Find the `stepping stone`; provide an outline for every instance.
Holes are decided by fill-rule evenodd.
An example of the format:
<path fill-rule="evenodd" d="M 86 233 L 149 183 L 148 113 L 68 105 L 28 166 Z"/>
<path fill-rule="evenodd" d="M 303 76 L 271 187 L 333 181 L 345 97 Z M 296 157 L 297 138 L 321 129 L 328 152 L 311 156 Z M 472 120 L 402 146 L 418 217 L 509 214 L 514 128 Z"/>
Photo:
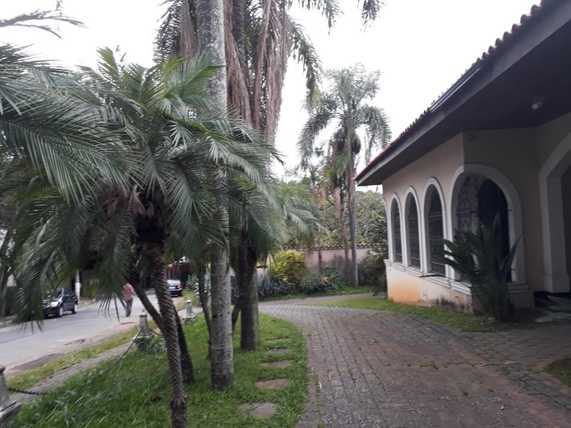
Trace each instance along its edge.
<path fill-rule="evenodd" d="M 285 389 L 289 384 L 289 383 L 288 379 L 273 379 L 271 380 L 265 380 L 256 382 L 256 387 L 260 389 L 271 390 L 278 390 Z"/>
<path fill-rule="evenodd" d="M 267 354 L 270 355 L 284 355 L 289 353 L 289 349 L 287 348 L 280 348 L 278 349 L 271 349 L 267 351 Z"/>
<path fill-rule="evenodd" d="M 278 361 L 266 363 L 262 363 L 261 366 L 265 368 L 287 368 L 291 365 L 291 361 L 289 360 L 281 360 L 283 361 Z"/>
<path fill-rule="evenodd" d="M 258 419 L 268 419 L 272 417 L 276 413 L 277 409 L 276 404 L 268 402 L 259 402 L 255 403 L 250 403 L 244 404 L 240 406 L 240 411 L 245 414 L 254 417 Z"/>

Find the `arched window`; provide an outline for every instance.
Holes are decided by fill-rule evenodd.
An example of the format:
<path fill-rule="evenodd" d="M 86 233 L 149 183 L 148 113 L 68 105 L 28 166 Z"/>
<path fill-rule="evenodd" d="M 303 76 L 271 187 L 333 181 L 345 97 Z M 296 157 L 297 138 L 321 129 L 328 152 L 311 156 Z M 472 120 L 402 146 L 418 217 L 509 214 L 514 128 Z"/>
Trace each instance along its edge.
<path fill-rule="evenodd" d="M 391 211 L 392 235 L 393 259 L 394 262 L 402 263 L 402 250 L 401 231 L 400 216 L 400 212 L 398 204 L 395 199 L 392 204 Z"/>
<path fill-rule="evenodd" d="M 406 201 L 405 213 L 406 213 L 407 238 L 408 260 L 409 266 L 420 268 L 420 259 L 419 218 L 417 206 L 415 199 L 412 194 L 409 194 Z"/>
<path fill-rule="evenodd" d="M 434 186 L 430 186 L 427 191 L 426 200 L 426 211 L 427 241 L 428 267 L 430 272 L 434 273 L 445 274 L 444 251 L 444 230 L 443 207 L 439 194 Z"/>

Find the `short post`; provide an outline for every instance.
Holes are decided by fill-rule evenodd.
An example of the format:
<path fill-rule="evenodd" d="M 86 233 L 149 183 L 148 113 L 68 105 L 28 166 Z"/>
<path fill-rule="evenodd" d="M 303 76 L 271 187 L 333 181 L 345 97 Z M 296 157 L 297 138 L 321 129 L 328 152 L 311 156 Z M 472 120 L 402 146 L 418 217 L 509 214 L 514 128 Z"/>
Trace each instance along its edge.
<path fill-rule="evenodd" d="M 194 314 L 192 304 L 192 302 L 189 298 L 186 303 L 186 309 L 185 324 L 192 323 L 194 322 L 196 318 L 196 314 Z"/>
<path fill-rule="evenodd" d="M 139 317 L 139 332 L 138 336 L 146 338 L 152 336 L 152 333 L 150 327 L 148 323 L 148 317 L 146 313 L 142 312 Z"/>
<path fill-rule="evenodd" d="M 0 428 L 8 428 L 10 422 L 16 415 L 21 408 L 21 404 L 17 402 L 10 400 L 7 386 L 6 381 L 4 375 L 5 367 L 0 366 Z"/>
<path fill-rule="evenodd" d="M 148 323 L 148 319 L 147 314 L 143 311 L 139 317 L 139 330 L 134 340 L 135 345 L 137 346 L 138 350 L 143 352 L 149 349 L 150 344 L 152 336 L 153 336 L 152 332 Z"/>

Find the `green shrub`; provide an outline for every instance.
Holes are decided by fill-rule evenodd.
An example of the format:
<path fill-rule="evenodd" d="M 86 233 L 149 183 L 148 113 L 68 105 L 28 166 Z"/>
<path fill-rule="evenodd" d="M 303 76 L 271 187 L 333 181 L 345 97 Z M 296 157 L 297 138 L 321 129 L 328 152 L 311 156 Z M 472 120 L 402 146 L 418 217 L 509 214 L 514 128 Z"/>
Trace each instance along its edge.
<path fill-rule="evenodd" d="M 293 250 L 288 250 L 286 251 L 281 251 L 275 255 L 271 268 L 271 276 L 276 279 L 294 288 L 301 288 L 300 285 L 302 279 L 306 271 L 304 260 L 304 254 L 301 252 Z"/>
<path fill-rule="evenodd" d="M 481 223 L 477 232 L 459 232 L 453 241 L 445 241 L 445 263 L 452 267 L 461 276 L 461 280 L 466 281 L 470 284 L 475 309 L 486 314 L 493 315 L 497 321 L 509 321 L 513 316 L 514 308 L 509 295 L 509 286 L 512 264 L 516 253 L 518 242 L 508 249 L 504 248 L 502 237 L 500 220 L 497 216 L 490 227 Z"/>
<path fill-rule="evenodd" d="M 368 254 L 359 265 L 359 283 L 361 286 L 374 288 L 377 292 L 386 290 L 386 269 L 383 257 L 380 253 L 369 252 Z"/>
<path fill-rule="evenodd" d="M 322 282 L 329 285 L 333 289 L 342 289 L 348 287 L 349 285 L 346 279 L 343 275 L 338 272 L 335 268 L 331 267 L 325 267 L 322 271 L 321 278 Z"/>
<path fill-rule="evenodd" d="M 335 283 L 327 281 L 326 277 L 316 272 L 307 272 L 302 279 L 300 284 L 301 286 L 301 290 L 306 294 L 313 294 L 317 293 L 324 292 L 336 289 Z"/>

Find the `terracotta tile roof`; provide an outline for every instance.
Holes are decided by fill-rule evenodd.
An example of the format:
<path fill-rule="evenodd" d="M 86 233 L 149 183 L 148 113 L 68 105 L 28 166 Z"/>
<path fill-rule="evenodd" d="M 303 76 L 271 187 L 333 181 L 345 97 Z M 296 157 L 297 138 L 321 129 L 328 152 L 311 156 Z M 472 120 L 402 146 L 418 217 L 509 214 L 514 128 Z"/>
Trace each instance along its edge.
<path fill-rule="evenodd" d="M 483 68 L 512 43 L 516 41 L 519 35 L 541 15 L 548 8 L 558 3 L 563 0 L 541 0 L 540 4 L 532 6 L 531 11 L 526 15 L 522 15 L 519 24 L 514 24 L 509 31 L 504 32 L 502 38 L 497 38 L 494 45 L 492 45 L 485 51 L 481 55 L 462 75 L 449 89 L 444 92 L 418 117 L 395 139 L 378 154 L 357 176 L 357 180 L 359 180 L 402 143 L 428 119 L 434 111 L 462 87 L 476 71 Z"/>

